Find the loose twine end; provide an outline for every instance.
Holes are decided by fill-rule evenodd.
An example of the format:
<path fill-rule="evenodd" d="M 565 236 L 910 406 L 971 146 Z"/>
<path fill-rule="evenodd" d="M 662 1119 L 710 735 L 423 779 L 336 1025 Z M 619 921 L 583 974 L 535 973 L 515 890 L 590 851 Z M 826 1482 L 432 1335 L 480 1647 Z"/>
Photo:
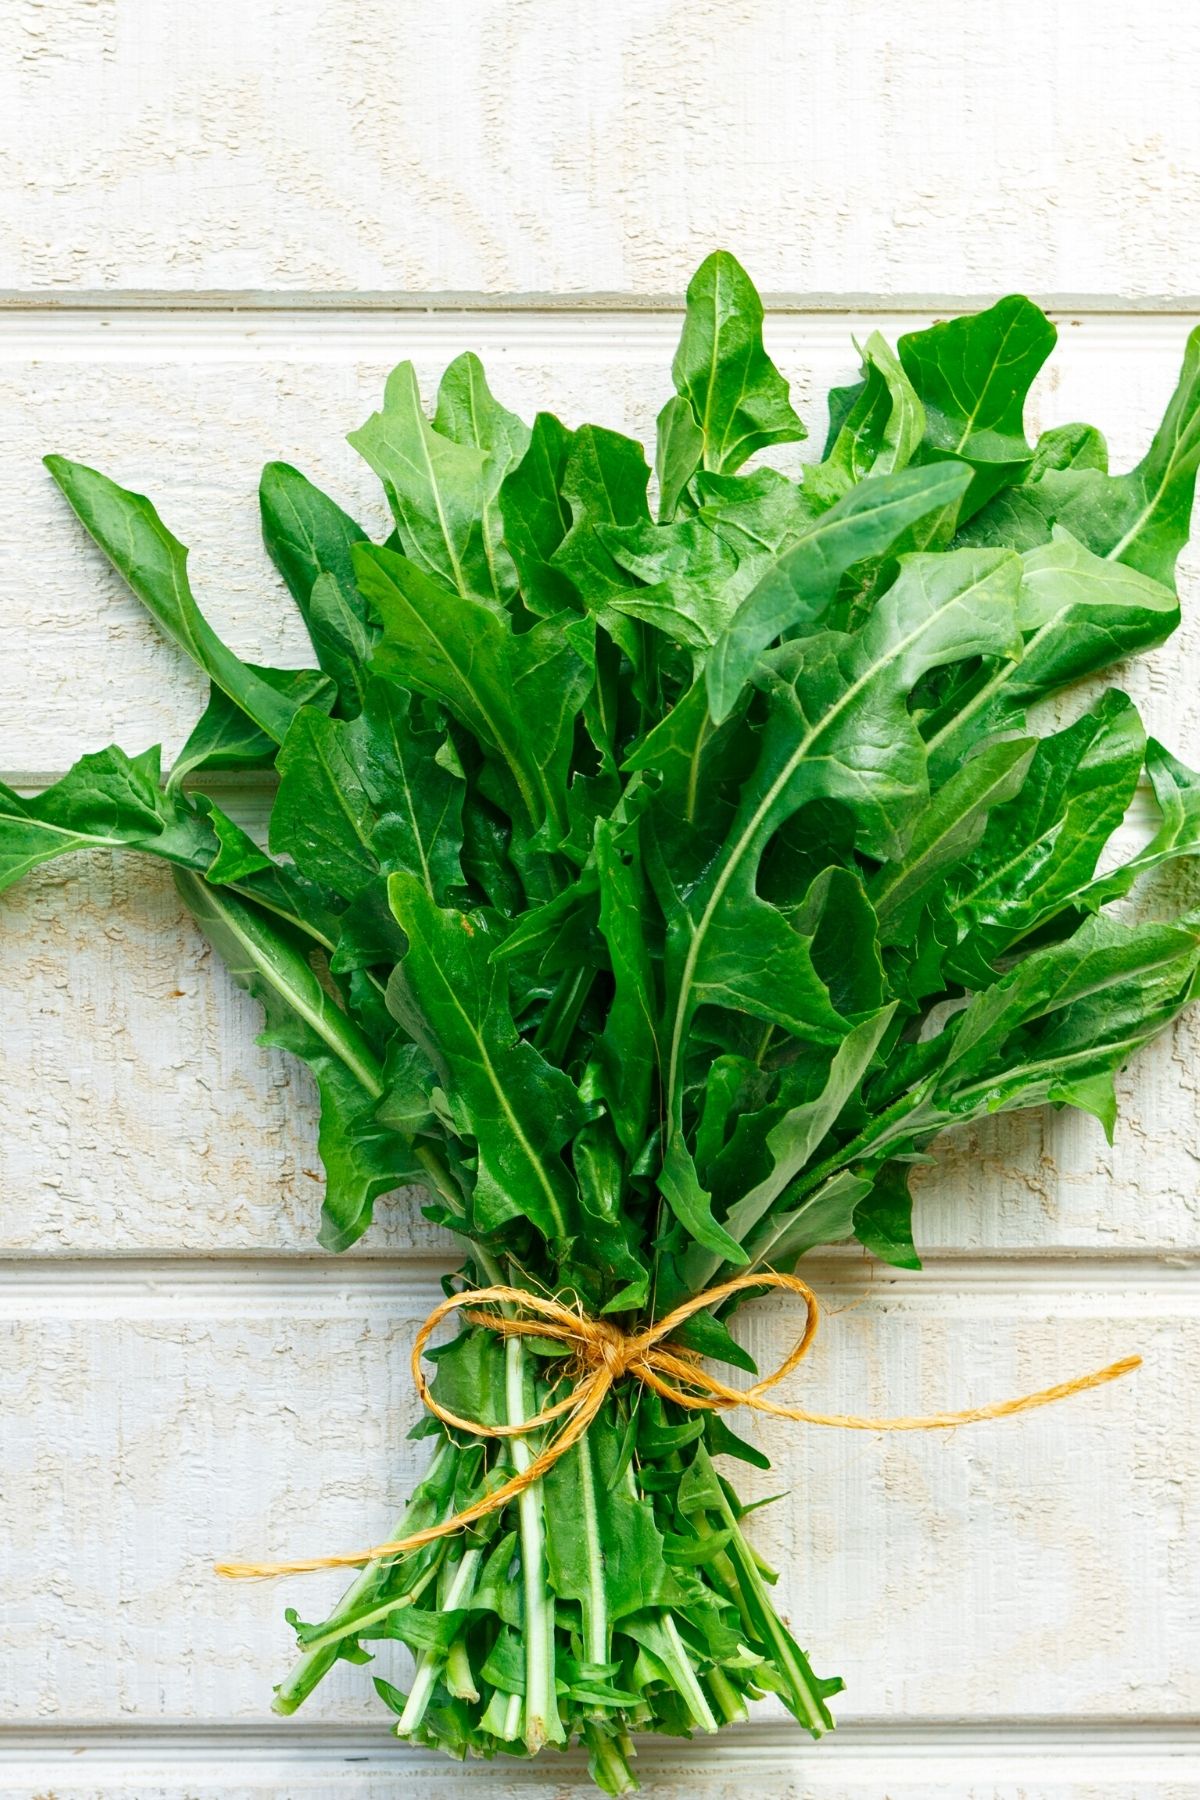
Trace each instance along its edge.
<path fill-rule="evenodd" d="M 809 1353 L 819 1324 L 819 1304 L 811 1288 L 798 1276 L 765 1271 L 735 1278 L 696 1295 L 647 1328 L 628 1334 L 609 1320 L 592 1317 L 553 1298 L 498 1284 L 449 1296 L 432 1310 L 416 1336 L 411 1362 L 414 1385 L 425 1407 L 448 1427 L 480 1437 L 500 1439 L 529 1435 L 559 1422 L 553 1435 L 523 1470 L 447 1520 L 401 1538 L 353 1552 L 274 1563 L 225 1561 L 214 1565 L 217 1575 L 232 1579 L 259 1579 L 361 1565 L 402 1554 L 463 1530 L 495 1512 L 546 1474 L 584 1436 L 615 1384 L 632 1378 L 684 1410 L 722 1410 L 740 1407 L 796 1422 L 847 1430 L 889 1432 L 938 1430 L 1019 1415 L 1105 1385 L 1139 1369 L 1143 1358 L 1133 1354 L 1092 1372 L 1026 1395 L 953 1412 L 888 1418 L 822 1413 L 781 1404 L 767 1396 Z M 469 1322 L 503 1336 L 530 1336 L 559 1343 L 575 1352 L 580 1374 L 567 1396 L 519 1424 L 487 1424 L 457 1415 L 434 1399 L 422 1367 L 424 1349 L 443 1319 L 461 1309 Z M 670 1335 L 694 1315 L 743 1290 L 774 1288 L 797 1294 L 806 1303 L 806 1324 L 792 1349 L 772 1373 L 745 1389 L 732 1387 L 704 1368 L 691 1352 L 669 1343 Z M 516 1309 L 515 1316 L 482 1309 L 500 1304 Z"/>

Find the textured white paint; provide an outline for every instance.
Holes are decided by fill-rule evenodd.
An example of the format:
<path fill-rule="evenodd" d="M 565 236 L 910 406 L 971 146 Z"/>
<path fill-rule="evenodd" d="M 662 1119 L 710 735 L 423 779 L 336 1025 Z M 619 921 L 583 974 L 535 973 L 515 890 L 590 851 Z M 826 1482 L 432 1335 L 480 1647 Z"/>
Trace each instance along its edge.
<path fill-rule="evenodd" d="M 1031 424 L 1093 418 L 1127 467 L 1162 409 L 1200 291 L 1200 9 L 1123 0 L 809 0 L 346 0 L 0 0 L 0 293 L 16 303 L 0 316 L 0 774 L 52 774 L 104 740 L 179 746 L 203 689 L 82 540 L 38 460 L 59 448 L 150 492 L 193 553 L 195 583 L 215 622 L 246 656 L 300 662 L 304 644 L 258 544 L 254 484 L 267 457 L 292 459 L 382 527 L 372 480 L 341 439 L 375 405 L 387 368 L 410 354 L 428 383 L 460 348 L 481 349 L 502 399 L 648 433 L 666 388 L 678 317 L 654 310 L 720 242 L 793 309 L 767 329 L 819 445 L 824 389 L 852 371 L 851 336 L 879 323 L 893 336 L 957 296 L 985 300 L 1012 287 L 1073 298 Z M 312 1726 L 258 1726 L 286 1649 L 281 1604 L 319 1605 L 315 1586 L 219 1588 L 205 1572 L 211 1552 L 335 1545 L 381 1528 L 413 1465 L 403 1353 L 446 1249 L 404 1196 L 388 1204 L 361 1257 L 339 1264 L 308 1255 L 318 1198 L 311 1096 L 303 1073 L 252 1043 L 257 1020 L 184 921 L 161 869 L 91 858 L 49 869 L 0 902 L 0 1258 L 0 1795 L 5 1800 L 461 1800 L 470 1794 L 583 1796 L 579 1761 L 459 1769 L 388 1744 L 356 1670 L 323 1689 Z M 814 1750 L 784 1727 L 644 1750 L 644 1778 L 670 1800 L 1200 1800 L 1200 1652 L 1195 1624 L 1198 1296 L 1186 1260 L 1200 1245 L 1197 1020 L 1132 1066 L 1115 1149 L 1087 1121 L 1052 1115 L 995 1121 L 967 1136 L 920 1188 L 918 1231 L 936 1254 L 925 1277 L 896 1282 L 876 1270 L 866 1304 L 828 1323 L 804 1395 L 879 1409 L 937 1405 L 1033 1385 L 1135 1346 L 1149 1355 L 1137 1381 L 1021 1423 L 926 1440 L 769 1433 L 789 1499 L 757 1519 L 818 1662 L 850 1678 L 842 1717 L 871 1721 Z M 1127 677 L 1152 730 L 1200 763 L 1200 584 L 1184 563 L 1185 629 Z M 850 1301 L 869 1277 L 853 1255 L 821 1264 L 824 1282 Z M 766 1310 L 753 1332 L 778 1347 L 788 1314 Z M 253 301 L 241 315 L 196 303 L 217 290 Z M 439 294 L 488 310 L 420 311 Z"/>
<path fill-rule="evenodd" d="M 1116 1719 L 1189 1713 L 1200 1700 L 1200 1645 L 1188 1572 L 1200 1547 L 1186 1493 L 1200 1445 L 1200 1406 L 1190 1374 L 1200 1353 L 1200 1285 L 1167 1269 L 1135 1279 L 1098 1268 L 1004 1279 L 986 1265 L 910 1278 L 826 1267 L 816 1277 L 831 1309 L 797 1392 L 818 1409 L 920 1411 L 1006 1396 L 1140 1349 L 1146 1367 L 1126 1383 L 1018 1421 L 908 1437 L 745 1425 L 782 1455 L 791 1491 L 755 1518 L 755 1540 L 781 1568 L 780 1603 L 820 1668 L 846 1675 L 842 1716 L 892 1720 Z M 345 1581 L 337 1572 L 275 1584 L 223 1584 L 209 1570 L 214 1555 L 301 1555 L 378 1540 L 428 1453 L 403 1437 L 417 1412 L 406 1368 L 411 1335 L 438 1291 L 433 1271 L 327 1266 L 321 1273 L 79 1270 L 8 1278 L 0 1382 L 6 1473 L 0 1516 L 21 1587 L 7 1615 L 8 1657 L 22 1677 L 0 1696 L 0 1718 L 18 1723 L 255 1721 L 289 1654 L 283 1604 L 316 1618 Z M 340 1665 L 305 1710 L 308 1719 L 367 1720 L 374 1705 L 362 1672 Z M 740 1334 L 764 1367 L 781 1356 L 797 1324 L 790 1304 L 764 1304 L 745 1313 Z M 779 1476 L 742 1472 L 738 1485 L 749 1497 L 778 1490 Z"/>
<path fill-rule="evenodd" d="M 378 403 L 387 369 L 411 355 L 431 388 L 448 360 L 466 347 L 480 351 L 501 399 L 530 416 L 541 406 L 653 438 L 653 418 L 666 393 L 679 320 L 671 316 L 421 315 L 173 315 L 0 317 L 0 486 L 8 502 L 0 552 L 0 634 L 5 646 L 4 702 L 0 704 L 0 770 L 52 773 L 86 750 L 115 739 L 132 750 L 162 739 L 169 755 L 181 743 L 203 703 L 207 684 L 165 640 L 86 538 L 40 463 L 50 449 L 96 463 L 124 484 L 150 494 L 176 535 L 191 546 L 192 583 L 218 629 L 251 660 L 299 663 L 309 658 L 301 625 L 260 544 L 256 487 L 263 463 L 274 456 L 297 463 L 380 533 L 387 527 L 378 482 L 343 439 Z M 1118 468 L 1130 465 L 1145 448 L 1174 384 L 1190 320 L 1180 315 L 1119 318 L 1064 316 L 1058 349 L 1029 407 L 1031 430 L 1082 417 L 1104 427 Z M 771 321 L 770 345 L 791 381 L 812 435 L 800 454 L 820 454 L 827 389 L 855 372 L 853 342 L 878 322 L 892 338 L 919 319 L 864 313 L 785 317 Z M 1200 724 L 1192 682 L 1180 679 L 1181 656 L 1200 668 L 1200 595 L 1194 555 L 1182 567 L 1186 624 L 1170 646 L 1134 666 L 1128 680 L 1152 727 L 1184 757 L 1200 764 Z"/>
<path fill-rule="evenodd" d="M 167 871 L 146 861 L 94 857 L 45 870 L 0 900 L 0 988 L 6 1026 L 0 1036 L 0 1080 L 8 1091 L 0 1245 L 3 1250 L 196 1253 L 312 1248 L 323 1183 L 317 1151 L 315 1095 L 306 1071 L 292 1059 L 256 1047 L 260 1010 L 232 985 L 217 959 L 187 920 Z M 414 1206 L 402 1200 L 381 1206 L 379 1243 L 436 1242 Z"/>
<path fill-rule="evenodd" d="M 1019 281 L 1052 292 L 1127 295 L 1200 294 L 1200 131 L 1195 100 L 1200 14 L 1182 0 L 1161 8 L 1130 0 L 1010 0 L 954 6 L 942 0 L 604 0 L 358 0 L 334 7 L 319 0 L 6 0 L 0 11 L 0 116 L 6 116 L 0 287 L 58 292 L 87 288 L 673 293 L 715 241 L 741 253 L 765 289 L 790 292 L 979 293 Z"/>

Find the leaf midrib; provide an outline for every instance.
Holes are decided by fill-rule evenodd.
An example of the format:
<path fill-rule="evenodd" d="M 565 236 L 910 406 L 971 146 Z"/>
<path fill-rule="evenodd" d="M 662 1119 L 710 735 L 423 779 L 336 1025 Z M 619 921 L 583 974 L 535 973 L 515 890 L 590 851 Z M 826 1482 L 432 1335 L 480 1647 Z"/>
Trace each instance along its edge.
<path fill-rule="evenodd" d="M 512 1107 L 490 1057 L 484 1038 L 452 986 L 442 975 L 442 984 L 453 1010 L 459 1015 L 469 1035 L 476 1045 L 480 1062 L 502 1111 L 545 1196 L 560 1236 L 566 1236 L 566 1225 L 558 1198 L 543 1162 L 533 1148 Z"/>
<path fill-rule="evenodd" d="M 538 822 L 534 796 L 530 789 L 527 775 L 480 693 L 448 646 L 436 632 L 429 621 L 409 600 L 397 583 L 388 575 L 389 584 L 400 599 L 409 614 L 440 652 L 477 709 L 492 735 L 493 741 L 511 770 L 534 827 Z M 544 796 L 548 802 L 551 795 L 543 788 Z M 550 808 L 551 817 L 555 816 L 554 809 Z"/>
<path fill-rule="evenodd" d="M 952 606 L 960 605 L 967 595 L 991 576 L 991 570 L 921 621 L 916 629 L 889 646 L 887 653 L 868 665 L 823 716 L 803 737 L 759 804 L 717 878 L 713 892 L 692 932 L 683 972 L 672 1031 L 667 1084 L 668 1115 L 673 1117 L 682 1039 L 700 950 L 717 910 L 741 862 L 770 811 L 815 742 L 881 670 L 916 643 Z"/>
<path fill-rule="evenodd" d="M 361 1083 L 371 1098 L 377 1100 L 382 1097 L 384 1086 L 379 1069 L 362 1060 L 341 1033 L 331 1032 L 324 1012 L 312 1008 L 294 988 L 280 982 L 278 968 L 263 955 L 252 937 L 222 903 L 220 897 L 206 882 L 203 886 L 206 902 L 243 947 L 253 967 L 311 1028 Z"/>

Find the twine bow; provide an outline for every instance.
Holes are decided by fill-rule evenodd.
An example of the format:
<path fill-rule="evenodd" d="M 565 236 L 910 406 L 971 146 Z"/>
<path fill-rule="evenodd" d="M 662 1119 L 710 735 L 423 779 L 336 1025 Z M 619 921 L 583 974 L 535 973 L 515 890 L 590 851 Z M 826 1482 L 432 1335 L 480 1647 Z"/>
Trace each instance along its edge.
<path fill-rule="evenodd" d="M 428 1316 L 417 1335 L 412 1352 L 412 1379 L 425 1406 L 447 1426 L 482 1438 L 520 1438 L 564 1421 L 525 1468 L 449 1519 L 408 1536 L 350 1553 L 277 1563 L 220 1563 L 215 1572 L 228 1578 L 262 1578 L 359 1565 L 404 1553 L 458 1532 L 498 1510 L 545 1475 L 586 1433 L 614 1386 L 625 1377 L 639 1381 L 666 1400 L 686 1410 L 720 1410 L 742 1406 L 791 1421 L 850 1430 L 890 1432 L 947 1429 L 964 1424 L 1014 1416 L 1112 1382 L 1140 1366 L 1142 1358 L 1132 1355 L 1092 1372 L 1027 1395 L 955 1412 L 885 1418 L 823 1413 L 780 1404 L 766 1395 L 808 1355 L 819 1324 L 819 1305 L 813 1290 L 797 1276 L 766 1271 L 733 1278 L 689 1299 L 655 1323 L 631 1334 L 603 1318 L 594 1318 L 555 1299 L 505 1285 L 471 1289 L 444 1299 Z M 557 1342 L 575 1351 L 577 1378 L 567 1396 L 516 1424 L 486 1424 L 461 1417 L 439 1403 L 431 1392 L 420 1362 L 426 1345 L 441 1321 L 460 1309 L 471 1323 L 507 1337 L 524 1336 Z M 773 1372 L 746 1389 L 731 1387 L 703 1367 L 694 1353 L 669 1342 L 671 1334 L 694 1315 L 745 1289 L 777 1288 L 800 1295 L 807 1307 L 805 1327 L 793 1348 Z M 485 1305 L 505 1305 L 519 1310 L 515 1315 L 476 1310 Z"/>

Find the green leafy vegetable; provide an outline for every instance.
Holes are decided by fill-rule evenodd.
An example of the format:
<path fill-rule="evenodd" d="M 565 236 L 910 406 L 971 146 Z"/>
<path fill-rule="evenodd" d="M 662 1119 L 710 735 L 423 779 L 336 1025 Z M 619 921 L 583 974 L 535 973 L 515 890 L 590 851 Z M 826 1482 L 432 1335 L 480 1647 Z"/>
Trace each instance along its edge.
<path fill-rule="evenodd" d="M 671 516 L 696 469 L 734 474 L 757 449 L 806 437 L 805 428 L 790 405 L 788 385 L 768 357 L 762 342 L 763 306 L 745 272 L 728 252 L 715 252 L 701 266 L 688 287 L 686 321 L 672 371 L 677 393 L 659 416 L 657 466 L 664 519 Z"/>
<path fill-rule="evenodd" d="M 611 430 L 507 412 L 469 354 L 450 365 L 430 417 L 407 363 L 353 441 L 382 480 L 395 529 L 383 545 L 289 465 L 268 464 L 259 493 L 265 545 L 310 634 L 317 670 L 273 670 L 244 663 L 212 632 L 187 584 L 186 553 L 144 498 L 60 456 L 47 465 L 89 532 L 161 626 L 210 677 L 209 702 L 164 786 L 158 751 L 101 750 L 37 796 L 0 789 L 0 888 L 67 851 L 134 849 L 169 861 L 190 911 L 266 1015 L 265 1039 L 306 1061 L 317 1085 L 327 1190 L 319 1239 L 336 1251 L 360 1238 L 380 1197 L 407 1183 L 465 1248 L 464 1276 L 557 1292 L 629 1327 L 737 1270 L 789 1267 L 812 1247 L 854 1238 L 888 1264 L 919 1269 L 908 1175 L 941 1132 L 1002 1109 L 1069 1104 L 1115 1129 L 1115 1073 L 1190 1002 L 1200 982 L 1200 916 L 1144 917 L 1140 878 L 1200 850 L 1200 780 L 1151 737 L 1123 693 L 1077 696 L 1072 684 L 1166 638 L 1180 617 L 1173 581 L 1200 463 L 1200 337 L 1193 333 L 1164 423 L 1134 471 L 1112 477 L 1099 431 L 1069 423 L 1028 442 L 1024 407 L 1055 330 L 1025 298 L 861 350 L 861 380 L 833 392 L 825 454 L 795 476 L 747 461 L 806 434 L 763 341 L 762 305 L 736 260 L 719 251 L 696 274 L 657 436 L 655 513 L 643 446 Z M 840 1683 L 817 1677 L 781 1620 L 717 1456 L 766 1462 L 715 1414 L 691 1414 L 622 1381 L 578 1445 L 517 1501 L 462 1533 L 367 1569 L 323 1624 L 297 1626 L 301 1656 L 276 1705 L 293 1712 L 337 1660 L 365 1661 L 376 1638 L 400 1640 L 414 1657 L 407 1690 L 375 1681 L 400 1735 L 462 1755 L 526 1754 L 579 1737 L 605 1792 L 631 1788 L 632 1733 L 713 1731 L 771 1691 L 816 1735 Z M 436 1393 L 462 1416 L 519 1427 L 556 1392 L 565 1372 L 555 1344 L 466 1324 L 437 1357 Z M 446 1518 L 530 1461 L 522 1436 L 480 1440 L 427 1424 L 439 1447 L 400 1532 Z M 223 770 L 275 771 L 267 848 L 249 835 L 206 787 Z M 677 1334 L 680 1350 L 753 1368 L 717 1307 Z M 1159 818 L 1143 848 L 1115 863 L 1109 846 L 1145 773 Z"/>

